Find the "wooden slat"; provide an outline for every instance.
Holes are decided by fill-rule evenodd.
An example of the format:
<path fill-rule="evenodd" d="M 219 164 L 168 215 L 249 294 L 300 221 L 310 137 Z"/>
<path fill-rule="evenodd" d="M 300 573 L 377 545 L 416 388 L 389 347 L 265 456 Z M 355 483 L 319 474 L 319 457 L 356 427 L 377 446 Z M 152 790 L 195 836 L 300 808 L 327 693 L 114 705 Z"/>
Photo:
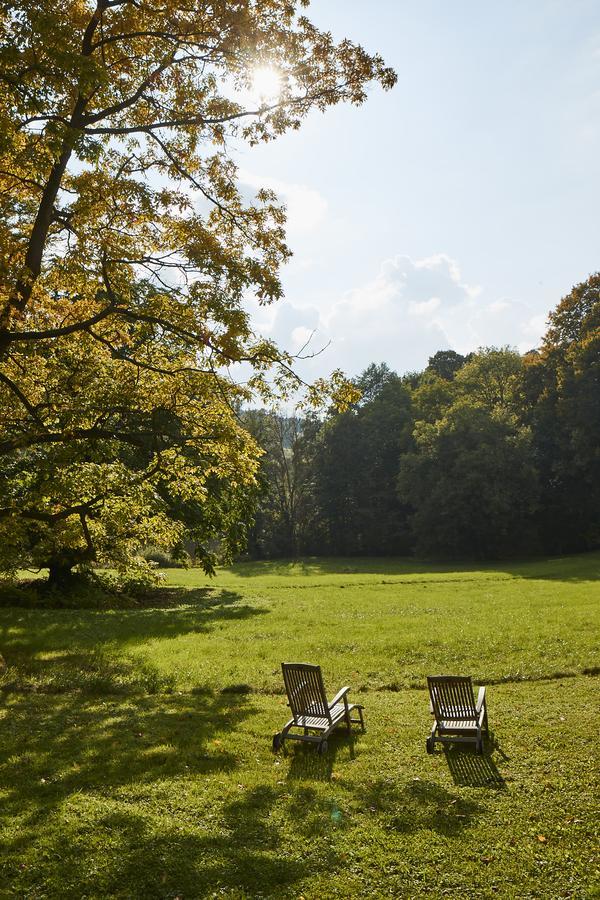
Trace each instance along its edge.
<path fill-rule="evenodd" d="M 436 676 L 428 678 L 428 683 L 433 711 L 437 721 L 441 723 L 442 721 L 459 723 L 466 722 L 472 725 L 477 721 L 477 715 L 471 679 L 467 677 Z"/>
<path fill-rule="evenodd" d="M 449 720 L 442 720 L 444 719 L 438 721 L 439 727 L 443 730 L 449 730 L 453 731 L 457 730 L 464 731 L 477 731 L 477 724 L 469 720 L 463 720 L 463 721 L 455 719 Z"/>
<path fill-rule="evenodd" d="M 300 717 L 315 716 L 323 717 L 331 725 L 331 715 L 329 711 L 320 667 L 304 664 L 290 664 L 282 663 L 282 670 L 290 707 L 295 720 L 299 723 Z"/>
<path fill-rule="evenodd" d="M 343 704 L 339 704 L 331 709 L 331 720 L 325 717 L 318 715 L 312 715 L 310 710 L 304 715 L 298 717 L 296 721 L 299 726 L 303 727 L 327 729 L 332 725 L 344 718 L 345 714 L 345 708 Z"/>

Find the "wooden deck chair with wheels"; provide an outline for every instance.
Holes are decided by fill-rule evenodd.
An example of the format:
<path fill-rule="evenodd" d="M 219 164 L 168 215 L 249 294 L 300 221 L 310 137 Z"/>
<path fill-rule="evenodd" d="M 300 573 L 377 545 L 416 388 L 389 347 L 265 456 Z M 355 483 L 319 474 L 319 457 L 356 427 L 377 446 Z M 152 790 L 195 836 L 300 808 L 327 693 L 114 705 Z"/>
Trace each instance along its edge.
<path fill-rule="evenodd" d="M 327 749 L 327 739 L 338 725 L 345 723 L 349 733 L 353 724 L 359 724 L 364 732 L 363 706 L 348 702 L 349 686 L 343 687 L 329 703 L 327 699 L 320 666 L 294 663 L 282 663 L 283 677 L 292 717 L 280 732 L 276 733 L 273 738 L 273 748 L 275 752 L 283 745 L 286 739 L 293 739 L 317 744 L 318 753 L 324 753 Z M 353 711 L 358 714 L 358 718 L 352 716 Z M 291 730 L 298 729 L 300 734 Z"/>
<path fill-rule="evenodd" d="M 489 736 L 486 701 L 485 686 L 479 689 L 477 701 L 475 701 L 471 678 L 462 676 L 431 676 L 427 678 L 429 691 L 431 712 L 436 718 L 426 742 L 427 753 L 433 753 L 436 742 L 447 743 L 462 742 L 475 744 L 477 754 L 483 754 L 483 735 Z"/>

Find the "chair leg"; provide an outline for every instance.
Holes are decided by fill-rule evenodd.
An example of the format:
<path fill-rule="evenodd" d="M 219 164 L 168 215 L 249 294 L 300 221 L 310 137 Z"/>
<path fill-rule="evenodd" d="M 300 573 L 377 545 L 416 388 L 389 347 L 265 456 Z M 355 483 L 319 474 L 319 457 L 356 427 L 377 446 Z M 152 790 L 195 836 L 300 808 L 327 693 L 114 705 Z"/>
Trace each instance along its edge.
<path fill-rule="evenodd" d="M 349 706 L 347 697 L 345 694 L 343 698 L 344 702 L 344 710 L 345 708 L 344 716 L 346 724 L 346 729 L 349 734 L 351 731 L 351 719 Z"/>
<path fill-rule="evenodd" d="M 477 729 L 476 750 L 477 755 L 483 755 L 483 741 L 482 732 L 480 728 Z"/>
<path fill-rule="evenodd" d="M 431 729 L 430 736 L 426 740 L 426 752 L 429 754 L 433 754 L 435 747 L 435 737 L 437 729 L 437 723 L 434 723 Z"/>
<path fill-rule="evenodd" d="M 293 721 L 283 728 L 282 733 L 281 731 L 280 736 L 279 747 L 283 747 L 286 737 L 288 733 L 293 725 Z"/>
<path fill-rule="evenodd" d="M 358 706 L 357 708 L 358 710 L 361 727 L 362 732 L 364 733 L 365 729 L 362 706 Z"/>

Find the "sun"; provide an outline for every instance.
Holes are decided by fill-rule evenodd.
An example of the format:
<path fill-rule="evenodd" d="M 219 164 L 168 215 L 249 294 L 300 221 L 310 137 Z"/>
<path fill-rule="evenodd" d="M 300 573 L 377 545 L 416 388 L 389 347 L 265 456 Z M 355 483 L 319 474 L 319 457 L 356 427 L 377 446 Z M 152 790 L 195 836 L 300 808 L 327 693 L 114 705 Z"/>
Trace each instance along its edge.
<path fill-rule="evenodd" d="M 262 102 L 277 100 L 281 92 L 282 87 L 281 76 L 278 70 L 272 67 L 262 66 L 255 69 L 252 75 L 252 92 L 253 96 Z"/>

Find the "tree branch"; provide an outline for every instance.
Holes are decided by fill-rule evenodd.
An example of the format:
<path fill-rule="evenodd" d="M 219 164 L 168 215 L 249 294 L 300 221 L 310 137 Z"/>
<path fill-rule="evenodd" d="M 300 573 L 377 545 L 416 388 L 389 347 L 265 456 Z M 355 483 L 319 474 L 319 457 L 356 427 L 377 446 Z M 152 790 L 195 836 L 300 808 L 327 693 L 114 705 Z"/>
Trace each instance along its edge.
<path fill-rule="evenodd" d="M 44 252 L 55 207 L 55 203 L 65 171 L 73 150 L 73 130 L 80 130 L 82 115 L 88 101 L 79 89 L 68 124 L 69 129 L 63 140 L 58 158 L 52 167 L 44 188 L 25 254 L 24 264 L 14 289 L 0 314 L 0 357 L 8 345 L 5 336 L 2 332 L 8 328 L 12 310 L 24 310 L 31 296 L 35 282 L 39 276 Z M 131 0 L 99 0 L 83 35 L 81 55 L 85 57 L 91 55 L 93 37 L 105 8 Z"/>
<path fill-rule="evenodd" d="M 141 97 L 146 88 L 149 87 L 153 80 L 175 62 L 172 55 L 170 58 L 155 69 L 142 81 L 135 92 L 129 97 L 112 106 L 93 114 L 82 117 L 82 124 L 84 128 L 90 123 L 94 123 L 124 110 L 137 102 Z"/>
<path fill-rule="evenodd" d="M 17 385 L 6 375 L 0 371 L 0 381 L 6 385 L 19 400 L 31 417 L 42 429 L 46 430 L 46 426 L 42 420 L 40 419 L 34 406 L 29 401 Z"/>
<path fill-rule="evenodd" d="M 3 339 L 7 344 L 12 343 L 34 341 L 47 338 L 51 338 L 65 336 L 79 331 L 86 330 L 106 318 L 118 309 L 116 305 L 112 303 L 93 316 L 88 319 L 73 323 L 71 325 L 59 327 L 42 331 L 26 331 L 14 332 L 8 331 L 3 334 Z"/>

